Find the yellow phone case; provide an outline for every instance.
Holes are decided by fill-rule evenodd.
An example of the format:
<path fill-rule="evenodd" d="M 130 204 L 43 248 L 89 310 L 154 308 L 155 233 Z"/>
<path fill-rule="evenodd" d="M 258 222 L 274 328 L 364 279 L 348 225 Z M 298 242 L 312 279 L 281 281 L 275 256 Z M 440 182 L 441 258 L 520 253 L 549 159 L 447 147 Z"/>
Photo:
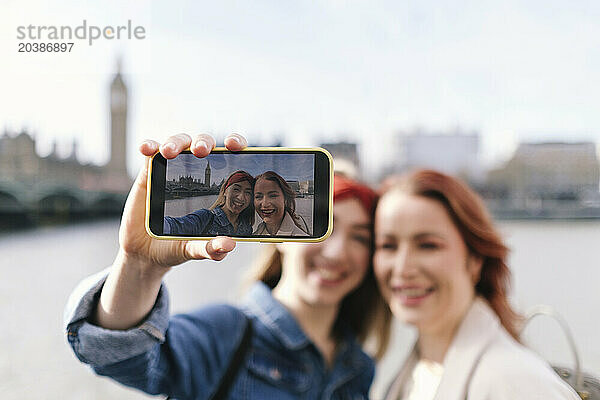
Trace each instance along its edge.
<path fill-rule="evenodd" d="M 322 237 L 316 238 L 280 238 L 278 237 L 270 238 L 232 237 L 237 241 L 269 243 L 294 242 L 313 243 L 325 240 L 331 233 L 333 229 L 333 217 L 332 213 L 333 199 L 333 160 L 331 155 L 327 150 L 318 147 L 310 148 L 263 147 L 249 147 L 239 152 L 257 151 L 274 152 L 295 152 L 318 151 L 323 152 L 327 157 L 329 161 L 329 187 L 329 211 L 328 229 Z M 146 205 L 145 228 L 148 235 L 155 239 L 162 240 L 210 240 L 215 237 L 194 237 L 172 236 L 158 236 L 151 232 L 149 224 L 150 216 L 150 202 L 152 171 L 152 160 L 158 152 L 151 157 L 148 169 Z M 224 147 L 217 147 L 213 150 L 230 151 Z M 191 150 L 189 148 L 184 150 Z"/>

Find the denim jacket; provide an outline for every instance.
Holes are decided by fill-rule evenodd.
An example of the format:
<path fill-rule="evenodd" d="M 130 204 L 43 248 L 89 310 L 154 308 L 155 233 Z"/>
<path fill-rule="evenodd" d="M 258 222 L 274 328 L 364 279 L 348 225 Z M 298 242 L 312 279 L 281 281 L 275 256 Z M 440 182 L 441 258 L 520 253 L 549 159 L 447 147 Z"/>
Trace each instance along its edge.
<path fill-rule="evenodd" d="M 252 234 L 252 227 L 249 221 L 239 219 L 237 229 L 234 228 L 221 207 L 216 207 L 213 210 L 201 209 L 180 217 L 173 217 L 165 216 L 163 226 L 163 234 L 189 235 L 198 236 L 203 234 L 214 235 L 223 235 L 232 236 L 236 235 L 243 236 L 248 236 Z M 212 224 L 207 227 L 210 222 Z"/>
<path fill-rule="evenodd" d="M 242 312 L 252 320 L 252 339 L 243 364 L 239 369 L 229 394 L 229 399 L 366 399 L 374 373 L 374 362 L 363 352 L 349 331 L 340 345 L 332 367 L 328 369 L 320 353 L 303 332 L 296 321 L 286 308 L 273 298 L 269 288 L 262 283 L 255 283 L 241 307 L 214 305 L 201 308 L 193 312 L 169 317 L 167 290 L 163 283 L 154 307 L 144 322 L 137 327 L 124 331 L 109 330 L 90 324 L 87 320 L 95 308 L 105 277 L 105 271 L 83 281 L 72 294 L 65 310 L 65 319 L 67 340 L 78 358 L 91 366 L 97 374 L 111 377 L 117 381 L 150 394 L 164 394 L 179 399 L 208 399 L 214 392 L 240 342 L 244 324 Z"/>

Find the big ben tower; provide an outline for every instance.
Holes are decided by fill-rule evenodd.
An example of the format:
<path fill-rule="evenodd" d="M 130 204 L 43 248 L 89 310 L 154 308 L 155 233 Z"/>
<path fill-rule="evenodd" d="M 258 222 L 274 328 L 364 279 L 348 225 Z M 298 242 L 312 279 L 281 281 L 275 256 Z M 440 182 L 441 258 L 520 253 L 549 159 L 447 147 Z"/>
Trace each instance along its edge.
<path fill-rule="evenodd" d="M 123 81 L 121 74 L 121 60 L 117 60 L 117 72 L 110 86 L 110 119 L 111 123 L 110 150 L 110 160 L 108 164 L 108 168 L 112 173 L 127 176 L 126 153 L 127 155 L 127 89 Z"/>
<path fill-rule="evenodd" d="M 210 163 L 209 160 L 207 166 L 205 169 L 205 186 L 209 189 L 210 189 L 211 181 L 211 172 Z"/>

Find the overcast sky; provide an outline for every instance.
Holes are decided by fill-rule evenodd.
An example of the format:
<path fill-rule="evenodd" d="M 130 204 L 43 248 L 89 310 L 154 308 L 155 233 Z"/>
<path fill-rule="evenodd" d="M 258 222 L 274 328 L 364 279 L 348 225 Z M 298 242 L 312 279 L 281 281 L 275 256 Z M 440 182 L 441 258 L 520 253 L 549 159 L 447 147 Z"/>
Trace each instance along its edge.
<path fill-rule="evenodd" d="M 47 155 L 55 138 L 65 156 L 74 137 L 79 141 L 78 158 L 100 164 L 108 160 L 108 88 L 118 54 L 122 54 L 126 82 L 130 89 L 130 134 L 129 167 L 132 175 L 142 162 L 136 146 L 146 136 L 160 140 L 175 132 L 212 133 L 221 138 L 230 131 L 244 133 L 252 144 L 266 144 L 278 138 L 290 146 L 306 146 L 343 139 L 360 141 L 363 164 L 371 172 L 394 157 L 394 134 L 417 127 L 439 133 L 460 129 L 482 133 L 482 156 L 488 165 L 505 159 L 520 140 L 600 140 L 600 2 L 596 1 L 386 1 L 352 2 L 210 1 L 145 2 L 139 1 L 7 1 L 0 4 L 0 128 L 33 130 L 38 141 L 38 152 Z M 143 25 L 147 37 L 142 40 L 98 40 L 91 46 L 77 41 L 71 53 L 18 54 L 17 25 L 81 25 L 83 19 L 96 26 Z"/>
<path fill-rule="evenodd" d="M 191 154 L 183 154 L 167 162 L 167 180 L 176 179 L 180 176 L 191 176 L 204 182 L 207 162 L 210 162 L 211 172 L 211 183 L 219 184 L 222 179 L 226 179 L 232 173 L 238 170 L 243 170 L 255 177 L 264 172 L 271 170 L 277 173 L 287 181 L 300 181 L 313 180 L 314 155 L 300 154 L 287 154 L 283 155 L 271 154 L 240 154 L 211 154 L 205 159 L 199 159 Z"/>

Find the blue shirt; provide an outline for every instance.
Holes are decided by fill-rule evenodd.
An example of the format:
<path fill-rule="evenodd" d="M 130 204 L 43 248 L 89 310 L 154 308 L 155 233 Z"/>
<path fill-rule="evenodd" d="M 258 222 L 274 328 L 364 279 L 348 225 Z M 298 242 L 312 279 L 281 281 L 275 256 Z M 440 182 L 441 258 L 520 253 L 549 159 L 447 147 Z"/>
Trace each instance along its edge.
<path fill-rule="evenodd" d="M 237 229 L 234 228 L 221 207 L 216 207 L 212 210 L 204 209 L 197 210 L 192 213 L 179 217 L 164 216 L 163 233 L 165 235 L 169 234 L 199 236 L 204 235 L 248 236 L 252 234 L 252 227 L 249 220 L 238 219 Z"/>
<path fill-rule="evenodd" d="M 374 373 L 374 363 L 362 350 L 348 331 L 340 344 L 332 367 L 328 369 L 321 354 L 304 333 L 294 318 L 285 307 L 272 297 L 270 289 L 262 283 L 255 284 L 241 306 L 215 305 L 201 308 L 193 312 L 169 317 L 167 289 L 162 285 L 154 307 L 144 322 L 137 327 L 126 331 L 112 331 L 90 324 L 87 320 L 95 308 L 105 278 L 98 274 L 81 283 L 71 296 L 65 312 L 67 338 L 78 359 L 91 365 L 95 372 L 151 394 L 164 394 L 180 399 L 207 399 L 214 391 L 241 339 L 244 324 L 242 312 L 251 319 L 253 324 L 252 339 L 244 363 L 238 371 L 229 395 L 230 399 L 366 399 Z"/>

